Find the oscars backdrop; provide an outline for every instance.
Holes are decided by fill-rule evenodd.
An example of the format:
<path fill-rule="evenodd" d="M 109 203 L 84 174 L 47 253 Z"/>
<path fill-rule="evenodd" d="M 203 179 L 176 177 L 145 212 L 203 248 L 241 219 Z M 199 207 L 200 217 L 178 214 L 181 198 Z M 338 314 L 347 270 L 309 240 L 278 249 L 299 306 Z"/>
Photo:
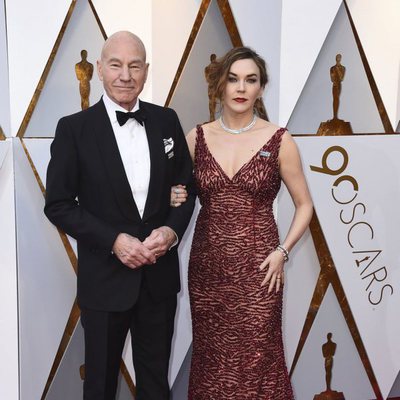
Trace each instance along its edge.
<path fill-rule="evenodd" d="M 400 398 L 400 321 L 397 316 L 399 307 L 400 261 L 398 252 L 400 217 L 397 206 L 400 202 L 399 122 L 400 116 L 400 38 L 397 31 L 400 9 L 399 0 L 324 0 L 176 0 L 162 1 L 116 0 L 111 3 L 106 0 L 5 0 L 0 3 L 0 271 L 0 398 L 14 400 L 74 400 L 82 397 L 82 383 L 84 378 L 83 337 L 75 295 L 77 261 L 75 241 L 51 225 L 43 215 L 46 169 L 55 126 L 60 117 L 88 107 L 102 95 L 102 86 L 96 75 L 96 62 L 105 39 L 116 30 L 127 29 L 137 33 L 146 44 L 151 73 L 141 98 L 176 109 L 186 132 L 197 124 L 208 120 L 210 111 L 204 69 L 213 55 L 222 55 L 233 46 L 244 44 L 254 47 L 267 61 L 270 79 L 264 99 L 270 120 L 288 128 L 298 144 L 315 207 L 313 219 L 305 236 L 293 251 L 288 264 L 285 292 L 284 326 L 286 357 L 297 400 L 346 399 L 363 400 Z M 169 376 L 174 400 L 186 400 L 191 350 L 191 325 L 186 276 L 195 215 L 180 247 L 182 282 Z M 128 339 L 121 366 L 118 400 L 133 399 L 135 395 L 135 378 Z M 294 210 L 287 192 L 283 187 L 276 203 L 276 214 L 281 235 L 285 235 Z"/>

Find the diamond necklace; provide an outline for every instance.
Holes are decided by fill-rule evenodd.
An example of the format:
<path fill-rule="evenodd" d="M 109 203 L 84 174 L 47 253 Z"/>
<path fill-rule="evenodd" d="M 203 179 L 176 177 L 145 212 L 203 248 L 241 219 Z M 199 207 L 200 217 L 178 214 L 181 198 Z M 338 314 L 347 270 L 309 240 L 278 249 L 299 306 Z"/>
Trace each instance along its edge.
<path fill-rule="evenodd" d="M 253 118 L 251 122 L 246 126 L 242 128 L 236 129 L 232 129 L 227 127 L 224 123 L 222 115 L 218 119 L 221 126 L 223 130 L 231 134 L 240 134 L 249 130 L 255 125 L 257 118 L 256 114 L 253 114 Z"/>

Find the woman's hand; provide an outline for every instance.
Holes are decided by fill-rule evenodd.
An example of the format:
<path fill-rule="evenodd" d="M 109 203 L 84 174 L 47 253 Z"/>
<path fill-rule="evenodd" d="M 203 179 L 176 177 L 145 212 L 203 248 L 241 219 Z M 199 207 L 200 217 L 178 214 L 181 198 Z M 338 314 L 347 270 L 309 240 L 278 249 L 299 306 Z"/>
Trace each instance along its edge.
<path fill-rule="evenodd" d="M 178 207 L 183 203 L 186 201 L 188 195 L 186 190 L 186 186 L 182 185 L 171 186 L 171 192 L 170 205 L 173 207 Z"/>
<path fill-rule="evenodd" d="M 264 270 L 268 265 L 269 267 L 267 273 L 261 285 L 262 286 L 266 286 L 269 281 L 268 293 L 271 293 L 274 289 L 277 293 L 283 285 L 284 281 L 284 258 L 283 254 L 278 250 L 274 250 L 276 251 L 271 252 L 268 256 L 260 266 L 259 269 Z"/>

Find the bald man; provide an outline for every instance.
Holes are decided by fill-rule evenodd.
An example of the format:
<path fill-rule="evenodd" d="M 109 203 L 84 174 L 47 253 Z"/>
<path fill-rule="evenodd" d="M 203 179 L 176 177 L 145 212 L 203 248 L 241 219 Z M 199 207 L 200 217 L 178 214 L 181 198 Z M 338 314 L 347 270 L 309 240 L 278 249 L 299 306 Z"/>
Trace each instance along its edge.
<path fill-rule="evenodd" d="M 194 207 L 194 195 L 189 195 L 188 201 L 178 208 L 170 206 L 170 187 L 183 182 L 190 189 L 192 182 L 192 164 L 180 123 L 175 111 L 138 100 L 148 75 L 145 46 L 136 35 L 126 31 L 114 33 L 105 43 L 97 66 L 98 74 L 104 86 L 104 94 L 99 102 L 85 110 L 63 118 L 59 121 L 51 148 L 51 159 L 48 167 L 45 212 L 50 221 L 77 240 L 78 258 L 77 295 L 85 337 L 85 367 L 84 400 L 107 400 L 115 398 L 120 361 L 127 333 L 131 331 L 137 394 L 136 400 L 165 400 L 171 398 L 167 377 L 177 298 L 180 285 L 177 246 L 189 222 Z"/>

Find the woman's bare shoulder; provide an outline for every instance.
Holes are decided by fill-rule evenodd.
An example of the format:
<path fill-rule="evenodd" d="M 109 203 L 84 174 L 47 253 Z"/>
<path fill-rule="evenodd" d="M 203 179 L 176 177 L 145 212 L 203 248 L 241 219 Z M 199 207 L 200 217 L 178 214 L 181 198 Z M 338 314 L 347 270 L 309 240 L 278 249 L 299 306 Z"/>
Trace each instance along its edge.
<path fill-rule="evenodd" d="M 206 135 L 211 131 L 212 133 L 214 129 L 214 122 L 208 122 L 210 123 L 199 124 L 191 129 L 186 135 L 186 140 L 193 159 L 194 155 L 194 151 L 196 143 L 197 135 L 200 128 L 203 132 L 205 136 Z"/>
<path fill-rule="evenodd" d="M 195 145 L 197 133 L 197 127 L 193 127 L 186 135 L 186 139 L 189 150 L 192 157 L 193 159 Z"/>
<path fill-rule="evenodd" d="M 260 129 L 263 129 L 268 135 L 272 135 L 276 132 L 281 129 L 281 127 L 271 122 L 260 118 L 259 121 L 258 125 Z"/>

